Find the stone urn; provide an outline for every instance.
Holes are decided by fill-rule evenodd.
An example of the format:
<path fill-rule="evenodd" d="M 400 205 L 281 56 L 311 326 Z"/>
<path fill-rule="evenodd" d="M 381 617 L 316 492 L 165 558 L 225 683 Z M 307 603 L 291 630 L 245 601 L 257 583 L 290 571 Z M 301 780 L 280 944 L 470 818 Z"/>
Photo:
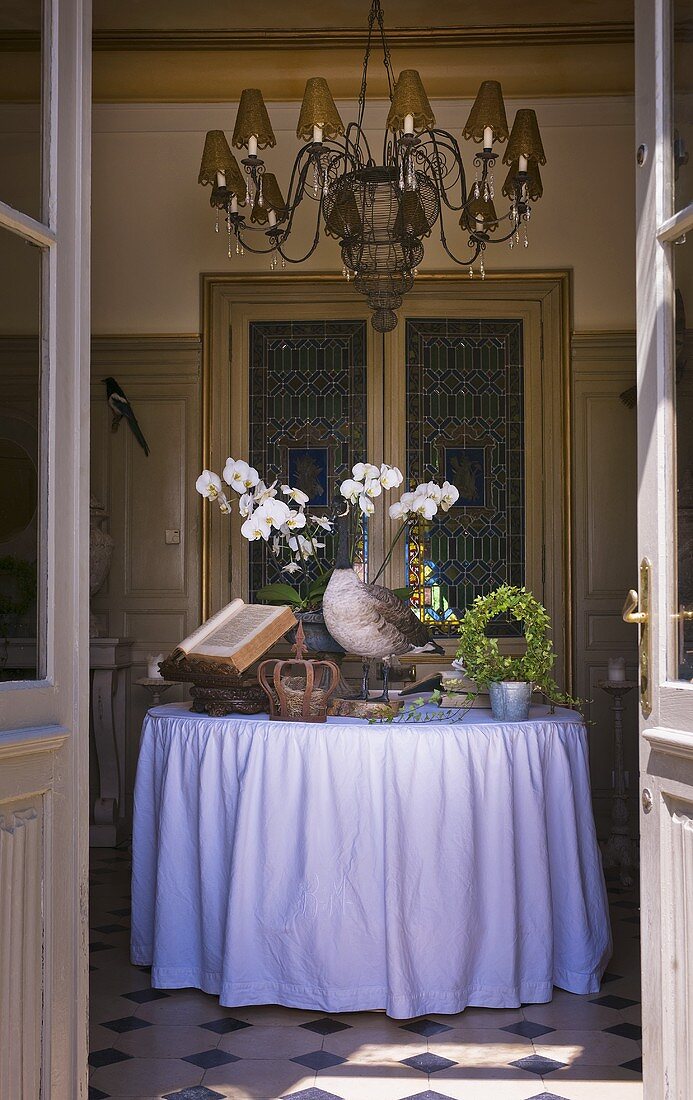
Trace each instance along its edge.
<path fill-rule="evenodd" d="M 108 514 L 102 504 L 92 496 L 90 500 L 90 532 L 89 555 L 90 585 L 90 596 L 94 596 L 102 587 L 109 573 L 112 557 L 114 542 L 111 536 L 103 527 L 104 522 L 108 518 Z M 99 637 L 99 627 L 95 615 L 90 613 L 90 637 Z"/>

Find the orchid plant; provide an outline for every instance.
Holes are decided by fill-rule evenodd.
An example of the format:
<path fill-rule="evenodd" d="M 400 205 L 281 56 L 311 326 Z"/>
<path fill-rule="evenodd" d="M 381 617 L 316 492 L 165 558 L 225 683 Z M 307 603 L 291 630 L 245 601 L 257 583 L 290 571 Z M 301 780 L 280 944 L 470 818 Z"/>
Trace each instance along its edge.
<path fill-rule="evenodd" d="M 326 549 L 325 536 L 333 531 L 333 520 L 311 511 L 309 494 L 276 479 L 269 484 L 260 478 L 259 472 L 243 460 L 228 458 L 220 477 L 211 470 L 203 470 L 196 482 L 196 490 L 206 499 L 217 503 L 222 514 L 233 514 L 235 500 L 242 520 L 240 532 L 248 542 L 264 541 L 281 580 L 265 586 L 255 594 L 263 602 L 290 604 L 301 611 L 318 609 L 333 568 L 332 563 L 324 563 L 319 552 Z M 448 511 L 459 497 L 457 488 L 446 480 L 441 487 L 432 481 L 420 484 L 389 507 L 390 519 L 401 519 L 402 523 L 373 582 L 377 581 L 390 559 L 396 545 L 409 523 L 429 523 L 439 510 Z M 379 466 L 366 462 L 358 462 L 352 467 L 351 476 L 339 484 L 339 493 L 349 507 L 356 509 L 364 518 L 374 514 L 377 500 L 403 483 L 403 474 L 397 467 L 384 463 Z M 234 492 L 228 497 L 224 482 Z M 287 583 L 289 576 L 296 579 L 296 584 Z"/>

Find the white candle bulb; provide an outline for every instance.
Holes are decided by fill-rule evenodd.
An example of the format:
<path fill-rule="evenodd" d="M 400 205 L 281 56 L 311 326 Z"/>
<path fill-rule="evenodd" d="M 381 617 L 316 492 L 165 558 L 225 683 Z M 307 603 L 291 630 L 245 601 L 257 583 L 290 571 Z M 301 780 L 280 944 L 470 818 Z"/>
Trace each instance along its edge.
<path fill-rule="evenodd" d="M 250 135 L 248 139 L 248 156 L 251 157 L 257 156 L 258 146 L 258 140 L 256 135 Z"/>
<path fill-rule="evenodd" d="M 404 118 L 404 134 L 414 134 L 414 116 L 411 114 L 406 114 Z"/>
<path fill-rule="evenodd" d="M 484 220 L 482 216 L 477 214 L 475 217 L 476 229 L 477 232 L 483 232 L 484 228 Z"/>
<path fill-rule="evenodd" d="M 616 657 L 608 659 L 608 672 L 607 677 L 610 682 L 624 682 L 626 677 L 625 661 L 625 657 Z"/>
<path fill-rule="evenodd" d="M 231 213 L 236 214 L 238 211 L 238 202 L 237 195 L 233 194 L 231 198 Z"/>
<path fill-rule="evenodd" d="M 484 128 L 483 143 L 484 150 L 488 150 L 492 148 L 494 132 L 492 127 L 488 126 Z"/>
<path fill-rule="evenodd" d="M 221 188 L 226 188 L 226 175 L 224 171 L 217 171 L 216 175 L 217 179 L 217 186 Z"/>
<path fill-rule="evenodd" d="M 313 125 L 313 143 L 321 144 L 323 140 L 323 130 L 322 126 L 318 125 Z"/>
<path fill-rule="evenodd" d="M 270 209 L 268 213 L 269 226 L 275 226 L 277 222 L 276 214 L 274 210 Z"/>
<path fill-rule="evenodd" d="M 526 157 L 520 154 L 518 164 L 518 168 L 519 172 L 523 173 L 527 173 L 528 162 Z"/>

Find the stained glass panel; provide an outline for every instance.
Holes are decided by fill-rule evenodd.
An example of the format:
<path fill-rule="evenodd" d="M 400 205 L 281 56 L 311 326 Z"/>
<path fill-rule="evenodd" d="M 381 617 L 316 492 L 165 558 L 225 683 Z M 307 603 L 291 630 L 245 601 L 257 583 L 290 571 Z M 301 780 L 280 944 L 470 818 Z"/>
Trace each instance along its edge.
<path fill-rule="evenodd" d="M 476 597 L 504 583 L 523 585 L 525 577 L 523 341 L 521 320 L 475 320 L 408 319 L 407 324 L 407 468 L 413 485 L 431 479 L 454 482 L 461 494 L 456 506 L 420 531 L 413 530 L 404 551 L 408 584 L 416 589 L 411 605 L 439 636 L 456 633 L 461 615 Z M 521 634 L 521 624 L 497 621 L 488 632 L 503 636 Z"/>
<path fill-rule="evenodd" d="M 338 483 L 348 476 L 354 463 L 366 457 L 367 411 L 366 322 L 357 320 L 333 320 L 325 321 L 281 321 L 249 323 L 250 387 L 249 397 L 250 461 L 266 479 L 288 478 L 290 483 L 310 495 L 310 510 L 327 515 L 334 501 Z M 265 546 L 254 542 L 250 548 L 250 592 L 279 579 Z M 363 574 L 365 531 L 358 539 L 356 564 Z"/>

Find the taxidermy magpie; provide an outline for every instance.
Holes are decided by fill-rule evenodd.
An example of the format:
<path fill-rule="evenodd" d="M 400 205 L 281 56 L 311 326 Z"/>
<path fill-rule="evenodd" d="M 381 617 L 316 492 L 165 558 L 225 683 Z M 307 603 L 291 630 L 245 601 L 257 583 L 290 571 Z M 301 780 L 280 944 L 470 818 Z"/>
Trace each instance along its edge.
<path fill-rule="evenodd" d="M 112 425 L 112 431 L 117 431 L 121 419 L 125 417 L 135 437 L 147 456 L 149 455 L 150 451 L 131 406 L 124 392 L 113 377 L 106 377 L 104 381 L 107 392 L 107 400 L 113 414 Z"/>

